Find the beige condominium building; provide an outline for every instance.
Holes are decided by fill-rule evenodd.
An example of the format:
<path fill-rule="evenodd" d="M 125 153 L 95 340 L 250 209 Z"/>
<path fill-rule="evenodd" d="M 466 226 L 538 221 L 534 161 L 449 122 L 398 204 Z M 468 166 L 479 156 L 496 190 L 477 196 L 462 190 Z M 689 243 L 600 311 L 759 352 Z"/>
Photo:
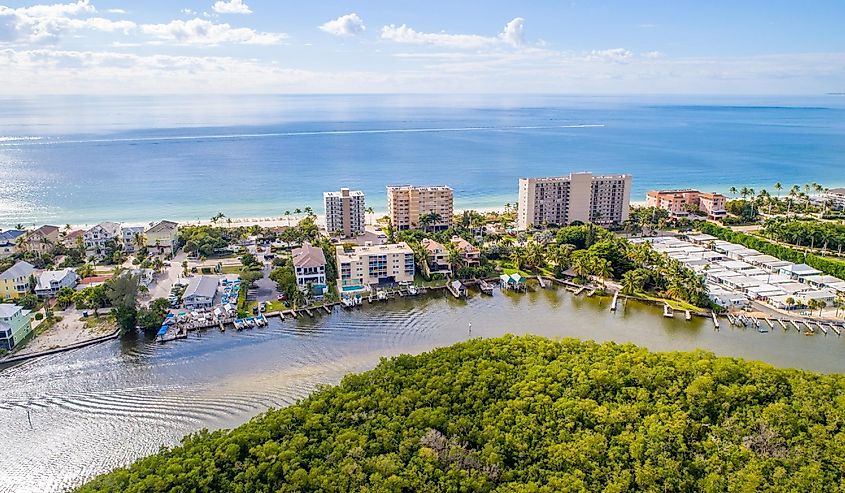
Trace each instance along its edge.
<path fill-rule="evenodd" d="M 410 229 L 430 229 L 436 231 L 448 229 L 452 225 L 453 207 L 453 189 L 447 186 L 430 186 L 426 187 L 408 186 L 387 186 L 389 216 L 394 227 L 399 230 Z M 427 222 L 426 218 L 431 218 L 432 213 L 436 214 L 437 220 L 433 222 Z"/>
<path fill-rule="evenodd" d="M 340 233 L 345 237 L 350 237 L 356 234 L 364 232 L 365 226 L 365 200 L 363 191 L 351 191 L 347 188 L 341 188 L 340 192 L 324 192 L 324 202 L 326 221 L 326 228 L 329 233 Z"/>
<path fill-rule="evenodd" d="M 414 251 L 404 242 L 394 244 L 374 245 L 368 242 L 365 246 L 336 246 L 336 257 L 338 277 L 338 288 L 341 294 L 349 294 L 368 289 L 372 285 L 383 285 L 404 282 L 410 282 L 414 281 L 415 265 Z"/>
<path fill-rule="evenodd" d="M 576 221 L 603 224 L 620 223 L 628 219 L 632 178 L 630 175 L 595 176 L 588 172 L 578 172 L 566 176 L 538 178 L 520 178 L 517 227 L 522 230 L 549 225 L 569 225 Z"/>

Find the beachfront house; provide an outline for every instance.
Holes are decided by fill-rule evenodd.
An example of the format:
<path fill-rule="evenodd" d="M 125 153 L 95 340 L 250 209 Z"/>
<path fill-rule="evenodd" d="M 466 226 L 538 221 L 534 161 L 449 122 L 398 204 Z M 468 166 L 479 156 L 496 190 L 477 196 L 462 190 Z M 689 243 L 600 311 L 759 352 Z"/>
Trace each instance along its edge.
<path fill-rule="evenodd" d="M 30 311 L 24 309 L 19 305 L 5 303 L 0 305 L 0 349 L 11 350 L 31 333 L 32 329 L 32 315 Z"/>
<path fill-rule="evenodd" d="M 83 235 L 84 246 L 87 252 L 91 255 L 104 255 L 111 243 L 115 248 L 120 242 L 119 234 L 120 232 L 120 224 L 112 222 L 104 222 L 98 224 L 86 231 Z"/>
<path fill-rule="evenodd" d="M 440 274 L 448 276 L 452 274 L 451 267 L 449 261 L 449 252 L 445 246 L 432 239 L 426 238 L 421 241 L 421 245 L 425 248 L 426 254 L 426 259 L 424 264 L 427 276 L 434 274 Z"/>
<path fill-rule="evenodd" d="M 479 248 L 473 245 L 462 237 L 456 236 L 451 237 L 451 243 L 459 253 L 465 265 L 470 266 L 476 266 L 480 265 L 480 257 L 481 253 Z"/>
<path fill-rule="evenodd" d="M 17 253 L 18 253 L 17 242 L 20 237 L 26 233 L 20 230 L 8 230 L 0 232 L 0 259 L 9 257 Z"/>
<path fill-rule="evenodd" d="M 26 234 L 22 243 L 21 248 L 40 256 L 54 251 L 59 242 L 59 227 L 50 225 L 44 225 Z"/>
<path fill-rule="evenodd" d="M 178 223 L 170 221 L 164 220 L 153 225 L 144 232 L 148 249 L 152 252 L 165 255 L 170 254 L 174 254 L 178 245 Z"/>
<path fill-rule="evenodd" d="M 35 271 L 34 266 L 24 261 L 19 261 L 11 267 L 0 274 L 0 299 L 17 299 L 29 293 L 31 287 L 31 278 Z"/>
<path fill-rule="evenodd" d="M 126 226 L 121 228 L 120 235 L 122 247 L 124 252 L 134 252 L 139 243 L 139 239 L 143 240 L 142 236 L 144 235 L 145 228 L 142 226 Z"/>
<path fill-rule="evenodd" d="M 343 294 L 350 294 L 367 290 L 374 285 L 390 285 L 403 282 L 413 282 L 415 271 L 415 263 L 413 250 L 404 242 L 392 244 L 376 245 L 368 242 L 363 246 L 337 246 L 336 252 L 338 279 L 338 290 Z"/>
<path fill-rule="evenodd" d="M 71 288 L 75 288 L 79 281 L 79 277 L 72 269 L 66 268 L 66 269 L 50 271 L 43 271 L 38 275 L 35 290 L 35 294 L 41 298 L 51 298 L 55 296 L 61 288 L 67 287 Z"/>
<path fill-rule="evenodd" d="M 182 298 L 185 308 L 192 310 L 210 308 L 213 306 L 217 291 L 218 279 L 212 276 L 195 276 L 190 280 Z"/>
<path fill-rule="evenodd" d="M 73 230 L 66 233 L 61 241 L 63 245 L 69 248 L 77 248 L 81 242 L 84 247 L 84 230 Z"/>
<path fill-rule="evenodd" d="M 304 242 L 302 247 L 293 249 L 292 254 L 292 263 L 293 263 L 297 286 L 301 289 L 306 289 L 309 283 L 316 294 L 321 295 L 325 292 L 326 284 L 326 260 L 322 248 L 313 246 L 309 242 Z"/>

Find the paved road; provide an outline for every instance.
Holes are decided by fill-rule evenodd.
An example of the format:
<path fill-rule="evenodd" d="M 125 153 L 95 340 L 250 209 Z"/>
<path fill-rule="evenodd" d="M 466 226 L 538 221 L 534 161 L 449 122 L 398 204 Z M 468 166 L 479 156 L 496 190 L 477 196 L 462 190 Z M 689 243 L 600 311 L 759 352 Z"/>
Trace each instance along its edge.
<path fill-rule="evenodd" d="M 181 276 L 182 272 L 182 263 L 186 258 L 185 252 L 180 252 L 172 259 L 170 267 L 165 267 L 163 271 L 157 275 L 153 283 L 150 287 L 150 301 L 159 298 L 167 298 L 170 294 L 173 284 L 183 279 Z"/>
<path fill-rule="evenodd" d="M 264 275 L 261 279 L 257 280 L 255 284 L 255 289 L 249 293 L 248 299 L 259 301 L 273 301 L 277 300 L 279 293 L 276 288 L 276 283 L 268 277 L 272 269 L 272 265 L 265 263 L 262 271 Z"/>

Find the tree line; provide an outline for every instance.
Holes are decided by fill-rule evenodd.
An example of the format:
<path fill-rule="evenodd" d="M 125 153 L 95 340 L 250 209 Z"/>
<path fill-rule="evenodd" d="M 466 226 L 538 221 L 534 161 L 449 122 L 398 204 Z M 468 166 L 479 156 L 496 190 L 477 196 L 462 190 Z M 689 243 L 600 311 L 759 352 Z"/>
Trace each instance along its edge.
<path fill-rule="evenodd" d="M 760 362 L 721 357 L 703 351 L 654 353 L 633 345 L 508 336 L 496 339 L 478 339 L 415 356 L 404 355 L 382 361 L 373 371 L 346 376 L 337 387 L 323 388 L 293 406 L 267 412 L 232 431 L 202 431 L 186 437 L 181 444 L 99 477 L 78 489 L 82 492 L 224 491 L 239 492 L 361 491 L 382 492 L 425 491 L 534 492 L 581 491 L 758 491 L 807 492 L 836 490 L 845 478 L 843 377 L 776 368 Z"/>

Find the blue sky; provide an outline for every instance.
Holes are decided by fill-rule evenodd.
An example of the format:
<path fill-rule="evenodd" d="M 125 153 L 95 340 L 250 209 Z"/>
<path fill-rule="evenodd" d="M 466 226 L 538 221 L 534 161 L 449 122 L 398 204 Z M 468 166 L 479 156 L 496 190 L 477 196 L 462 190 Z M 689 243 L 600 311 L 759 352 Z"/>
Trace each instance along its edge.
<path fill-rule="evenodd" d="M 252 0 L 144 1 L 83 0 L 64 3 L 7 2 L 0 5 L 0 81 L 6 94 L 219 93 L 398 92 L 502 92 L 596 94 L 669 93 L 692 94 L 813 94 L 845 91 L 845 1 L 823 0 L 804 3 L 785 1 L 486 1 L 450 1 L 404 2 L 393 0 L 358 2 L 330 1 L 276 2 Z"/>

